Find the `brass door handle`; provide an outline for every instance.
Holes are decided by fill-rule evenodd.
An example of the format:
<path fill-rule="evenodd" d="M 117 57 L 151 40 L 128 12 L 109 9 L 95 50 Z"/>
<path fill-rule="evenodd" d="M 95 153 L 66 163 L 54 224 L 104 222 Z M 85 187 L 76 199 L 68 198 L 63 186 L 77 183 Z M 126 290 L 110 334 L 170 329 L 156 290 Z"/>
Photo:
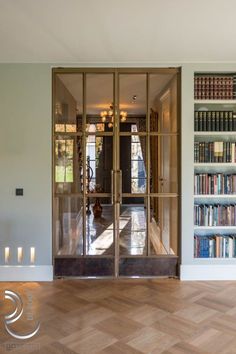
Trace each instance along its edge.
<path fill-rule="evenodd" d="M 120 170 L 117 171 L 111 170 L 111 201 L 113 206 L 115 202 L 121 204 L 122 202 L 122 171 Z"/>
<path fill-rule="evenodd" d="M 122 204 L 122 170 L 118 170 L 120 171 L 117 171 L 118 177 L 118 183 L 117 194 L 118 194 L 117 198 L 117 202 L 120 204 Z"/>
<path fill-rule="evenodd" d="M 114 205 L 114 170 L 111 170 L 111 204 Z"/>

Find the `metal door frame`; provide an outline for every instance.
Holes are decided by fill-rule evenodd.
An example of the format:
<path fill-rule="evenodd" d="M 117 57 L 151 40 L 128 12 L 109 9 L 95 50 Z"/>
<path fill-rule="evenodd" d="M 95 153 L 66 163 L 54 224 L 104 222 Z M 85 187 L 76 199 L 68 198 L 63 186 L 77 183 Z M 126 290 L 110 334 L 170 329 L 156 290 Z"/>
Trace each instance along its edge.
<path fill-rule="evenodd" d="M 83 187 L 83 255 L 70 255 L 58 256 L 55 252 L 55 226 L 54 207 L 55 163 L 54 143 L 52 149 L 52 178 L 53 231 L 53 263 L 55 266 L 55 259 L 66 258 L 70 259 L 75 258 L 114 258 L 114 274 L 110 278 L 124 277 L 119 275 L 119 263 L 121 258 L 144 258 L 148 257 L 155 258 L 178 258 L 178 264 L 180 259 L 180 241 L 181 227 L 179 218 L 178 236 L 179 252 L 178 256 L 166 255 L 151 255 L 150 248 L 149 226 L 150 214 L 150 197 L 178 197 L 179 216 L 181 214 L 180 189 L 181 180 L 180 179 L 180 147 L 179 150 L 178 159 L 179 189 L 178 193 L 150 193 L 150 136 L 162 136 L 164 133 L 154 132 L 150 132 L 150 117 L 149 112 L 150 108 L 149 99 L 150 82 L 149 78 L 151 74 L 166 73 L 177 74 L 178 114 L 178 124 L 179 128 L 177 133 L 168 133 L 167 135 L 177 136 L 179 148 L 181 143 L 180 130 L 180 68 L 60 68 L 52 68 L 52 90 L 53 94 L 52 117 L 52 141 L 54 142 L 55 138 L 54 129 L 54 118 L 55 78 L 57 74 L 81 73 L 83 77 L 83 104 L 82 127 L 82 132 L 73 133 L 73 135 L 82 137 L 83 147 L 83 156 L 86 155 L 86 97 L 86 89 L 87 85 L 86 74 L 113 74 L 113 87 L 114 109 L 113 108 L 114 118 L 113 131 L 106 134 L 96 132 L 95 136 L 113 136 L 113 187 L 110 193 L 99 194 L 100 198 L 110 194 L 113 201 L 113 208 L 114 218 L 113 222 L 114 228 L 114 253 L 112 256 L 96 255 L 86 255 L 86 198 L 88 195 Z M 118 187 L 118 181 L 121 177 L 120 164 L 120 143 L 119 145 L 120 136 L 131 136 L 132 132 L 120 132 L 119 121 L 119 74 L 146 74 L 146 131 L 136 133 L 135 135 L 146 137 L 146 193 L 137 195 L 129 193 L 121 193 Z M 141 196 L 147 200 L 146 245 L 146 255 L 135 255 L 120 256 L 119 251 L 119 227 L 120 203 L 122 196 L 129 197 Z M 83 157 L 83 171 L 86 171 L 86 159 Z M 83 172 L 83 186 L 86 182 L 86 174 Z M 94 197 L 98 193 L 93 193 Z M 86 277 L 81 278 L 91 278 L 90 276 Z M 96 278 L 101 278 L 97 275 Z M 150 276 L 151 278 L 157 276 Z"/>

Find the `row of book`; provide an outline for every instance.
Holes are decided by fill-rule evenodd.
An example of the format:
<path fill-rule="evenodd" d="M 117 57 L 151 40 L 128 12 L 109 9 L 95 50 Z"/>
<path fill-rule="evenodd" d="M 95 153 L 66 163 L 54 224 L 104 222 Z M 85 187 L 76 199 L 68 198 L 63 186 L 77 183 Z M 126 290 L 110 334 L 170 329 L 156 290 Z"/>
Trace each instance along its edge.
<path fill-rule="evenodd" d="M 203 75 L 197 75 L 194 79 L 194 98 L 197 99 L 233 99 L 234 97 L 234 78 L 231 74 L 231 76 L 219 75 L 221 76 Z"/>
<path fill-rule="evenodd" d="M 194 207 L 194 225 L 197 226 L 236 226 L 236 205 L 232 205 L 214 204 L 210 205 L 202 204 L 195 204 Z"/>
<path fill-rule="evenodd" d="M 195 141 L 194 144 L 194 162 L 197 163 L 235 163 L 236 161 L 236 152 L 235 154 L 236 143 L 234 142 L 225 142 L 221 141 L 207 142 L 203 142 Z"/>
<path fill-rule="evenodd" d="M 224 86 L 229 87 L 227 86 L 233 87 L 234 77 L 233 75 L 195 75 L 194 80 L 195 89 L 196 88 L 202 87 L 205 88 L 209 88 L 226 87 Z"/>
<path fill-rule="evenodd" d="M 200 173 L 194 175 L 194 194 L 209 194 L 213 195 L 230 194 L 228 195 L 236 194 L 236 174 L 226 174 L 220 173 L 216 174 Z"/>
<path fill-rule="evenodd" d="M 216 235 L 202 236 L 194 235 L 194 258 L 231 258 L 236 257 L 236 234 L 230 235 Z"/>
<path fill-rule="evenodd" d="M 194 114 L 194 130 L 197 131 L 236 131 L 236 115 L 234 115 L 233 111 L 195 111 Z"/>

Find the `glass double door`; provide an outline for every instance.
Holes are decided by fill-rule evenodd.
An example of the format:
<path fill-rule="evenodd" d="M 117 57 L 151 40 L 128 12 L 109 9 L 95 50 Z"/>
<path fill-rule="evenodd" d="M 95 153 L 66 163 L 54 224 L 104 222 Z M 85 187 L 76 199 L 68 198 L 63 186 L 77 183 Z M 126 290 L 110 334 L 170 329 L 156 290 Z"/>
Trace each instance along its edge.
<path fill-rule="evenodd" d="M 79 276 L 86 277 L 115 276 L 173 276 L 177 274 L 178 256 L 178 236 L 179 232 L 178 215 L 179 211 L 178 170 L 179 129 L 178 124 L 178 70 L 174 69 L 164 70 L 158 69 L 150 71 L 143 69 L 138 70 L 110 69 L 105 70 L 55 69 L 53 73 L 53 105 L 54 109 L 53 120 L 53 137 L 54 141 L 53 154 L 53 176 L 54 182 L 53 203 L 54 263 L 55 276 Z"/>

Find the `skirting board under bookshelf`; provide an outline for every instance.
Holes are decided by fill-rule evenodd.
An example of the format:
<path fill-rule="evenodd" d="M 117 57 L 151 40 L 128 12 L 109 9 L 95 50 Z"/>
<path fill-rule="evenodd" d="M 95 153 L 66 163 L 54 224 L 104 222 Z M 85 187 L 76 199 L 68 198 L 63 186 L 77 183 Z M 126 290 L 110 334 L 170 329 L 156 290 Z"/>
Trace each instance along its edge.
<path fill-rule="evenodd" d="M 236 280 L 236 259 L 228 258 L 230 259 L 214 259 L 216 258 L 200 259 L 198 258 L 194 260 L 193 264 L 184 264 L 180 266 L 180 279 L 184 281 L 196 281 L 227 280 Z M 224 264 L 219 264 L 218 261 L 223 262 L 224 260 Z M 227 264 L 229 260 L 232 264 Z"/>

